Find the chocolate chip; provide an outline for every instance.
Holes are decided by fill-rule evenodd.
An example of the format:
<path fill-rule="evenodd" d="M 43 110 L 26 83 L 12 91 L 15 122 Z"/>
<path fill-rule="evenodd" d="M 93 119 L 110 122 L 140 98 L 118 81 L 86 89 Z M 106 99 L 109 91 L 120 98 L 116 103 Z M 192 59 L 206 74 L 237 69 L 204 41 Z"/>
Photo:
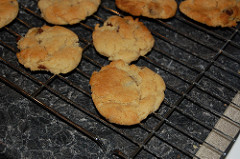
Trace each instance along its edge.
<path fill-rule="evenodd" d="M 233 14 L 233 10 L 232 9 L 228 9 L 223 11 L 225 12 L 225 13 L 230 16 Z"/>
<path fill-rule="evenodd" d="M 37 34 L 41 34 L 43 31 L 44 30 L 40 28 L 37 30 Z"/>
<path fill-rule="evenodd" d="M 113 25 L 111 23 L 107 23 L 107 27 L 108 26 L 112 27 Z"/>
<path fill-rule="evenodd" d="M 48 69 L 43 65 L 39 65 L 38 68 L 41 69 Z"/>
<path fill-rule="evenodd" d="M 151 15 L 155 15 L 155 13 L 154 9 L 150 8 L 149 7 L 149 12 Z"/>
<path fill-rule="evenodd" d="M 16 42 L 18 42 L 21 38 L 21 36 L 19 36 L 16 38 Z"/>
<path fill-rule="evenodd" d="M 118 26 L 116 31 L 119 32 L 120 27 Z"/>

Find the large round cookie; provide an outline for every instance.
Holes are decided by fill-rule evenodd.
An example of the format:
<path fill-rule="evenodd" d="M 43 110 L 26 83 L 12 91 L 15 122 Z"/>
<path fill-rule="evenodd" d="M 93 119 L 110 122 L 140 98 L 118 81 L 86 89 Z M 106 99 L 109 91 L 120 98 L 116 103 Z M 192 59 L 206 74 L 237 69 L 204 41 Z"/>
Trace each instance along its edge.
<path fill-rule="evenodd" d="M 109 60 L 113 61 L 121 59 L 127 63 L 137 60 L 139 56 L 143 56 L 149 52 L 152 48 L 154 44 L 154 39 L 151 33 L 143 23 L 138 21 L 138 19 L 134 19 L 129 16 L 122 18 L 118 16 L 111 16 L 105 21 L 103 26 L 101 27 L 97 24 L 94 31 L 92 35 L 93 41 L 94 46 L 99 53 L 105 56 L 109 57 Z"/>
<path fill-rule="evenodd" d="M 0 28 L 1 28 L 5 26 L 14 20 L 18 14 L 19 8 L 17 0 L 0 0 Z"/>
<path fill-rule="evenodd" d="M 38 5 L 41 11 L 42 15 L 42 16 L 46 21 L 50 23 L 59 25 L 74 24 L 86 19 L 89 16 L 96 12 L 99 6 L 101 1 L 99 0 L 39 0 Z"/>
<path fill-rule="evenodd" d="M 238 21 L 240 21 L 240 1 L 238 0 L 186 0 L 182 2 L 181 3 L 179 7 L 181 12 L 192 19 L 209 26 L 215 27 L 219 26 L 224 27 L 229 27 L 236 26 Z"/>
<path fill-rule="evenodd" d="M 135 16 L 143 16 L 151 18 L 156 18 L 165 19 L 173 17 L 175 15 L 177 8 L 177 4 L 175 0 L 115 0 L 116 6 L 120 9 Z"/>
<path fill-rule="evenodd" d="M 78 41 L 79 41 L 78 37 L 75 33 L 70 30 L 63 27 L 57 26 L 52 27 L 48 26 L 44 26 L 40 28 L 33 28 L 29 30 L 25 37 L 21 38 L 18 43 L 18 47 L 20 51 L 17 56 L 19 63 L 23 64 L 26 68 L 30 68 L 32 71 L 36 71 L 40 70 L 49 71 L 54 74 L 67 73 L 71 71 L 78 66 L 82 56 L 82 49 L 79 45 Z"/>
<path fill-rule="evenodd" d="M 98 72 L 94 72 L 91 77 L 90 82 L 92 94 L 92 98 L 95 105 L 100 114 L 110 121 L 110 122 L 122 125 L 132 125 L 140 123 L 144 119 L 151 113 L 157 110 L 164 98 L 164 91 L 166 88 L 165 84 L 162 78 L 157 74 L 151 70 L 145 67 L 143 68 L 138 67 L 135 65 L 128 65 L 121 60 L 120 60 L 109 63 L 111 64 L 104 67 Z"/>

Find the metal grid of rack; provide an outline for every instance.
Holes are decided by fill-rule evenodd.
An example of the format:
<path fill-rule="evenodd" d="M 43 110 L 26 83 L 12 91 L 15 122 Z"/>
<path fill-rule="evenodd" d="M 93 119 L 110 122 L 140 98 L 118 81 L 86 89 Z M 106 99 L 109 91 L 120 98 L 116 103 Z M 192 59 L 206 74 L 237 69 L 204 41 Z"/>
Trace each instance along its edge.
<path fill-rule="evenodd" d="M 109 1 L 103 0 L 98 12 L 79 24 L 66 27 L 72 30 L 79 36 L 80 44 L 83 49 L 83 58 L 79 66 L 72 72 L 66 75 L 54 75 L 44 72 L 30 72 L 18 63 L 15 54 L 18 52 L 16 42 L 20 38 L 26 33 L 29 28 L 42 26 L 47 23 L 40 17 L 40 12 L 37 7 L 37 1 L 20 1 L 20 10 L 18 18 L 12 23 L 0 30 L 0 67 L 2 70 L 0 76 L 0 84 L 9 86 L 14 90 L 43 108 L 77 130 L 83 135 L 89 137 L 90 141 L 97 144 L 96 149 L 89 148 L 89 152 L 97 150 L 116 158 L 139 158 L 143 157 L 150 158 L 199 158 L 196 153 L 200 146 L 204 144 L 222 157 L 225 157 L 229 149 L 222 151 L 204 140 L 211 131 L 213 131 L 232 143 L 237 136 L 232 137 L 213 127 L 220 118 L 240 128 L 240 123 L 223 114 L 228 105 L 240 111 L 240 105 L 231 101 L 234 95 L 238 93 L 240 86 L 240 56 L 239 52 L 240 44 L 239 42 L 240 36 L 238 27 L 234 28 L 210 28 L 189 19 L 178 12 L 175 17 L 169 20 L 156 20 L 140 17 L 139 19 L 147 26 L 154 36 L 156 42 L 152 51 L 145 56 L 140 58 L 135 64 L 141 66 L 145 66 L 160 74 L 164 78 L 167 87 L 166 96 L 161 106 L 158 111 L 152 114 L 140 124 L 132 127 L 125 127 L 112 124 L 108 122 L 98 114 L 91 100 L 91 96 L 90 87 L 88 83 L 92 72 L 98 70 L 109 62 L 106 58 L 99 55 L 95 50 L 92 44 L 91 35 L 95 24 L 104 22 L 108 16 L 115 15 L 123 16 L 128 14 L 122 12 L 115 7 L 113 0 Z M 82 124 L 80 118 L 85 119 L 88 124 Z M 102 132 L 112 131 L 111 135 L 107 135 Z M 64 107 L 67 107 L 67 114 Z"/>

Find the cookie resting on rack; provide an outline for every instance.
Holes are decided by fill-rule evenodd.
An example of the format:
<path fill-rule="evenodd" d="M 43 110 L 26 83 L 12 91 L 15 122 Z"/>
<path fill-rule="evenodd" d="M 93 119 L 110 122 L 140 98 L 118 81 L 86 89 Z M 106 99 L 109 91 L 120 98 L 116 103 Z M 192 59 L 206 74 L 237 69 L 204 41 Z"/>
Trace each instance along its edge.
<path fill-rule="evenodd" d="M 134 125 L 140 123 L 144 119 L 151 113 L 157 110 L 164 98 L 164 92 L 166 88 L 165 84 L 161 76 L 146 67 L 141 68 L 134 65 L 129 65 L 120 60 L 109 63 L 109 65 L 102 67 L 99 72 L 94 72 L 90 78 L 90 82 L 92 94 L 92 98 L 95 105 L 100 114 L 112 123 L 123 125 Z"/>
<path fill-rule="evenodd" d="M 75 33 L 70 30 L 60 26 L 55 26 L 51 27 L 46 25 L 40 28 L 39 27 L 31 28 L 24 37 L 21 38 L 17 43 L 20 50 L 17 54 L 18 61 L 27 68 L 33 71 L 49 71 L 54 74 L 58 74 L 62 73 L 64 74 L 69 72 L 76 68 L 80 62 L 82 55 L 82 49 L 79 45 L 78 41 L 79 41 L 78 37 Z"/>
<path fill-rule="evenodd" d="M 18 1 L 16 0 L 0 0 L 0 28 L 1 28 L 9 24 L 10 23 L 17 17 L 19 9 Z"/>
<path fill-rule="evenodd" d="M 137 60 L 140 56 L 144 56 L 146 54 L 151 50 L 154 45 L 154 39 L 151 33 L 145 25 L 137 19 L 134 20 L 131 16 L 127 16 L 123 18 L 118 16 L 111 16 L 105 21 L 103 26 L 99 28 L 99 24 L 96 25 L 92 35 L 93 41 L 94 46 L 98 52 L 102 55 L 106 56 L 111 61 L 115 61 L 120 59 L 128 63 Z"/>
<path fill-rule="evenodd" d="M 95 13 L 97 10 L 101 2 L 100 0 L 39 0 L 38 5 L 39 9 L 41 10 L 41 14 L 44 19 L 48 22 L 52 24 L 62 25 L 73 24 L 79 23 L 80 21 L 84 20 L 89 16 Z"/>
<path fill-rule="evenodd" d="M 138 16 L 143 16 L 156 19 L 157 18 L 163 19 L 167 19 L 172 17 L 176 14 L 177 8 L 177 4 L 175 0 L 115 0 L 116 6 L 121 10 L 131 14 L 131 15 Z"/>
<path fill-rule="evenodd" d="M 186 0 L 182 2 L 181 2 L 179 7 L 181 12 L 185 14 L 187 16 L 194 20 L 212 27 L 219 27 L 217 26 L 225 27 L 229 27 L 236 26 L 238 21 L 240 21 L 240 1 L 238 0 Z"/>

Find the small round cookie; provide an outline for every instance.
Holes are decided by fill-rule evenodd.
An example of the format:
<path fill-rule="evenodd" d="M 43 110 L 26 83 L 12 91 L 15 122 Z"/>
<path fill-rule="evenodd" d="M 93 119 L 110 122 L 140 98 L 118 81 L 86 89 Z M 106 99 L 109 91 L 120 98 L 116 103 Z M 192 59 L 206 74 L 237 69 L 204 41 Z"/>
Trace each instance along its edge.
<path fill-rule="evenodd" d="M 99 0 L 39 0 L 38 5 L 39 9 L 41 10 L 42 16 L 46 21 L 52 24 L 61 25 L 74 24 L 78 23 L 83 20 L 84 20 L 89 16 L 96 12 L 99 6 L 101 1 Z"/>
<path fill-rule="evenodd" d="M 113 123 L 121 125 L 132 125 L 140 123 L 144 119 L 151 113 L 157 110 L 164 98 L 164 92 L 166 88 L 165 84 L 162 78 L 157 74 L 151 70 L 145 67 L 143 68 L 138 67 L 135 65 L 129 65 L 120 60 L 109 63 L 111 64 L 105 66 L 98 72 L 94 72 L 90 78 L 90 82 L 92 94 L 92 98 L 95 105 L 100 114 L 108 120 Z"/>
<path fill-rule="evenodd" d="M 143 23 L 138 21 L 138 19 L 134 19 L 129 16 L 122 18 L 118 16 L 111 16 L 105 21 L 103 26 L 101 27 L 97 24 L 94 31 L 92 35 L 93 41 L 94 46 L 99 53 L 109 58 L 110 61 L 113 61 L 121 59 L 127 63 L 137 60 L 139 56 L 143 56 L 151 50 L 154 45 L 154 39 L 151 33 Z"/>
<path fill-rule="evenodd" d="M 18 1 L 16 0 L 0 0 L 0 28 L 4 27 L 5 26 L 11 22 L 17 17 L 19 9 Z"/>
<path fill-rule="evenodd" d="M 216 27 L 220 26 L 223 27 L 229 27 L 236 26 L 238 21 L 240 21 L 240 1 L 238 0 L 186 0 L 182 2 L 181 2 L 179 7 L 181 12 L 192 19 L 201 23 L 205 24 L 209 26 Z"/>
<path fill-rule="evenodd" d="M 131 14 L 131 15 L 138 16 L 143 16 L 156 19 L 157 18 L 163 19 L 167 19 L 173 17 L 176 13 L 177 8 L 177 4 L 175 0 L 115 0 L 116 6 L 123 11 L 124 11 Z"/>
<path fill-rule="evenodd" d="M 50 27 L 46 25 L 40 28 L 37 27 L 30 29 L 25 36 L 18 41 L 18 47 L 21 51 L 17 53 L 18 62 L 33 71 L 38 71 L 40 70 L 49 71 L 54 74 L 67 73 L 71 71 L 77 67 L 81 59 L 82 55 L 82 49 L 79 45 L 78 41 L 79 41 L 78 37 L 75 33 L 70 30 L 63 27 L 57 26 Z"/>

